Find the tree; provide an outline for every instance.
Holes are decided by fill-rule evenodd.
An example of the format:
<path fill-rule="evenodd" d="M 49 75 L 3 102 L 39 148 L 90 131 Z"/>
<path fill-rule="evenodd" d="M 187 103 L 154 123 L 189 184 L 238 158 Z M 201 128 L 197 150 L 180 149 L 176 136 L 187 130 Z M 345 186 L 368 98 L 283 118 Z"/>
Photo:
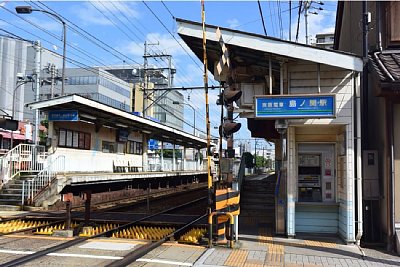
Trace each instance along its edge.
<path fill-rule="evenodd" d="M 163 157 L 166 158 L 173 158 L 173 150 L 171 149 L 164 149 L 163 152 Z M 182 152 L 179 150 L 175 150 L 175 158 L 177 159 L 182 158 Z M 156 154 L 159 155 L 161 154 L 161 150 L 159 151 L 157 151 Z"/>
<path fill-rule="evenodd" d="M 266 165 L 266 159 L 264 157 L 260 156 L 257 155 L 256 158 L 256 167 L 265 167 Z"/>
<path fill-rule="evenodd" d="M 254 166 L 254 159 L 253 155 L 249 152 L 244 152 L 243 155 L 245 163 L 245 167 L 248 168 L 253 168 Z"/>

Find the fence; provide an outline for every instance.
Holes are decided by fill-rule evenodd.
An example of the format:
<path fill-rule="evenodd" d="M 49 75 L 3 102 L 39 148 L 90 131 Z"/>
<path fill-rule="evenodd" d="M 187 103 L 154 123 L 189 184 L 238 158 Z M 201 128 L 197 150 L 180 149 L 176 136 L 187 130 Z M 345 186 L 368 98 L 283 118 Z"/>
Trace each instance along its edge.
<path fill-rule="evenodd" d="M 46 161 L 47 156 L 44 146 L 39 146 L 27 144 L 20 144 L 7 153 L 7 154 L 2 157 L 1 164 L 1 176 L 3 183 L 7 183 L 9 180 L 22 173 L 36 173 L 42 170 Z"/>
<path fill-rule="evenodd" d="M 50 185 L 53 180 L 57 177 L 57 174 L 65 172 L 65 156 L 60 155 L 51 160 L 49 160 L 49 164 L 47 164 L 46 168 L 39 172 L 33 179 L 29 180 L 23 181 L 22 197 L 22 205 L 27 200 L 31 203 L 33 202 L 35 197 L 48 186 Z"/>

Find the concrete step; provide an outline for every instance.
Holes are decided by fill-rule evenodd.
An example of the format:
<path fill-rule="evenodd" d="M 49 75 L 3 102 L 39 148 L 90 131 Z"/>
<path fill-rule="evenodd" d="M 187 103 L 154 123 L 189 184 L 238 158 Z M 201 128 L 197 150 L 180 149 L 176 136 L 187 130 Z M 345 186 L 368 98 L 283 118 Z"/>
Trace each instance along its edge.
<path fill-rule="evenodd" d="M 3 205 L 20 205 L 21 203 L 21 199 L 0 199 L 0 206 Z"/>
<path fill-rule="evenodd" d="M 9 199 L 19 199 L 17 198 L 21 199 L 21 194 L 17 194 L 5 193 L 1 193 L 0 196 L 0 200 Z"/>
<path fill-rule="evenodd" d="M 16 184 L 12 182 L 10 182 L 6 184 L 3 186 L 3 189 L 22 189 L 22 184 Z"/>
<path fill-rule="evenodd" d="M 1 196 L 3 194 L 17 194 L 21 195 L 22 193 L 22 188 L 3 188 L 0 192 Z"/>
<path fill-rule="evenodd" d="M 16 180 L 22 180 L 20 181 L 25 180 L 29 180 L 34 178 L 38 175 L 36 174 L 30 174 L 28 175 L 24 174 L 26 175 L 22 175 Z"/>
<path fill-rule="evenodd" d="M 21 206 L 17 205 L 10 205 L 4 204 L 0 204 L 0 211 L 19 211 L 21 210 Z"/>

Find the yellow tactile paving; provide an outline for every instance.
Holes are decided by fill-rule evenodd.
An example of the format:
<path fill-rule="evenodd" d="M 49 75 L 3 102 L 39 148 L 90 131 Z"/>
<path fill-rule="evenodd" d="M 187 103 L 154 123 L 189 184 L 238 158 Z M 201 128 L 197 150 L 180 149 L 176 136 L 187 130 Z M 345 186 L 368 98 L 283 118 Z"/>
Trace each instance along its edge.
<path fill-rule="evenodd" d="M 240 267 L 244 266 L 245 263 L 248 255 L 248 251 L 242 250 L 233 250 L 227 259 L 224 264 L 225 266 Z"/>
<path fill-rule="evenodd" d="M 320 247 L 329 248 L 336 248 L 338 244 L 329 242 L 324 242 L 309 240 L 305 240 L 304 242 L 306 246 Z"/>
<path fill-rule="evenodd" d="M 244 265 L 243 267 L 261 267 L 265 266 L 262 264 L 264 263 L 258 260 L 247 260 Z"/>
<path fill-rule="evenodd" d="M 260 245 L 261 244 L 272 243 L 273 239 L 272 236 L 271 231 L 266 229 L 267 228 L 259 228 L 259 235 L 258 240 Z"/>

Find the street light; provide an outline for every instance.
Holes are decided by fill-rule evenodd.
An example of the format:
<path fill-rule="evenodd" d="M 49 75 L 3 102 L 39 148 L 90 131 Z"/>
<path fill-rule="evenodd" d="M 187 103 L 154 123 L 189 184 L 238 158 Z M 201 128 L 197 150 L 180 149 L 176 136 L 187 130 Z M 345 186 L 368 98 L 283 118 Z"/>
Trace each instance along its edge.
<path fill-rule="evenodd" d="M 33 82 L 33 80 L 32 76 L 24 76 L 19 73 L 17 75 L 16 87 L 14 88 L 13 95 L 12 106 L 12 110 L 11 119 L 14 120 L 15 118 L 15 111 L 16 93 L 18 89 L 19 88 L 23 85 L 29 82 Z M 11 131 L 10 149 L 14 148 L 13 147 L 13 132 L 15 131 Z M 18 120 L 19 122 L 19 119 Z"/>
<path fill-rule="evenodd" d="M 18 14 L 30 14 L 34 11 L 36 11 L 48 14 L 52 16 L 61 22 L 63 26 L 63 53 L 62 60 L 63 58 L 62 75 L 62 80 L 61 95 L 64 95 L 65 89 L 65 74 L 66 54 L 66 24 L 61 17 L 54 13 L 45 10 L 39 9 L 34 9 L 30 6 L 17 6 L 15 9 Z"/>
<path fill-rule="evenodd" d="M 16 97 L 16 93 L 19 87 L 20 87 L 25 84 L 29 82 L 33 82 L 33 77 L 31 76 L 24 76 L 22 75 L 17 77 L 16 86 L 14 89 L 13 94 L 12 107 L 12 111 L 11 116 L 13 120 L 15 117 L 15 107 Z M 16 74 L 19 75 L 20 75 L 20 73 Z"/>
<path fill-rule="evenodd" d="M 194 121 L 196 121 L 195 117 L 196 119 L 196 112 L 195 108 L 191 105 L 187 103 L 182 103 L 178 101 L 173 101 L 173 104 L 178 105 L 186 105 L 192 108 L 193 112 L 193 135 L 195 135 L 196 127 L 196 122 Z"/>

